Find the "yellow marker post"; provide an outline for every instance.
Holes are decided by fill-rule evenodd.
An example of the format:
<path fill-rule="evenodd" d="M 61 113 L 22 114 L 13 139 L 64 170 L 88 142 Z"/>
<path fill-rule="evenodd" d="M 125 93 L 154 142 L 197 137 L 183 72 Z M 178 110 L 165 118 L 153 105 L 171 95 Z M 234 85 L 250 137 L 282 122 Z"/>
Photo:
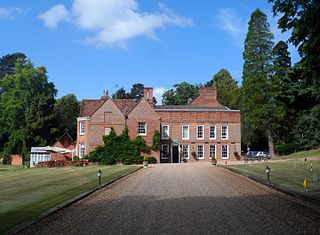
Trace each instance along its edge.
<path fill-rule="evenodd" d="M 303 184 L 304 189 L 307 189 L 308 187 L 308 182 L 306 178 L 305 177 Z"/>

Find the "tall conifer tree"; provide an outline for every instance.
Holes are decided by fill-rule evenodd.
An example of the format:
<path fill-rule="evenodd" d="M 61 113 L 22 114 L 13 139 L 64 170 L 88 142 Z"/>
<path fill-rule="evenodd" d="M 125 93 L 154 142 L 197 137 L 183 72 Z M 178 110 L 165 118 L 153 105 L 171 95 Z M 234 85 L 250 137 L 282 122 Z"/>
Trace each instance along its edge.
<path fill-rule="evenodd" d="M 269 150 L 272 157 L 274 154 L 274 144 L 272 128 L 270 121 L 274 106 L 270 98 L 270 88 L 268 80 L 270 79 L 272 72 L 272 59 L 273 39 L 273 35 L 270 31 L 266 15 L 258 9 L 252 13 L 249 23 L 248 32 L 245 41 L 243 56 L 244 61 L 243 74 L 243 102 L 242 107 L 243 115 L 242 119 L 243 123 L 244 140 L 249 147 L 254 140 L 254 136 L 258 133 L 267 135 Z"/>

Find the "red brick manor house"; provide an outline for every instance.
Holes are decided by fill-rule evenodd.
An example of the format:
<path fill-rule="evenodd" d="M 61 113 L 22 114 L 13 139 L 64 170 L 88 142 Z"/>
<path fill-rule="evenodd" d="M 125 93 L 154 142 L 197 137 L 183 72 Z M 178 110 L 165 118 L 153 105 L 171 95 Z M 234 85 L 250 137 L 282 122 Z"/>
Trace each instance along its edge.
<path fill-rule="evenodd" d="M 111 99 L 105 94 L 99 99 L 82 99 L 80 116 L 77 120 L 77 155 L 83 157 L 98 146 L 103 145 L 102 136 L 108 134 L 112 127 L 119 135 L 127 124 L 130 138 L 133 139 L 138 135 L 142 136 L 145 140 L 148 146 L 152 146 L 152 137 L 156 129 L 161 132 L 161 151 L 149 153 L 153 156 L 161 163 L 179 163 L 183 158 L 189 161 L 208 161 L 214 155 L 218 161 L 234 160 L 238 160 L 241 150 L 241 137 L 240 114 L 240 110 L 232 110 L 220 104 L 217 99 L 217 92 L 215 88 L 202 87 L 199 91 L 200 95 L 188 105 L 166 106 L 153 106 L 153 88 L 144 88 L 144 97 L 138 100 L 128 99 Z"/>

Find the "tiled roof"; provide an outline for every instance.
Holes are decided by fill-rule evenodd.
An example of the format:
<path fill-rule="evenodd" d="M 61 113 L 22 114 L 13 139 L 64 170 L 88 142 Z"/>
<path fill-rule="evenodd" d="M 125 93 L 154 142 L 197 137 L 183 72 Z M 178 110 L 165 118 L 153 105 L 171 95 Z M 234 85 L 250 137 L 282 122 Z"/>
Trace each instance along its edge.
<path fill-rule="evenodd" d="M 219 107 L 212 107 L 204 106 L 186 105 L 163 105 L 159 106 L 155 106 L 155 110 L 188 110 L 209 110 L 207 109 L 214 110 L 229 110 L 228 108 L 223 106 Z"/>
<path fill-rule="evenodd" d="M 139 101 L 140 100 L 128 99 L 116 99 L 112 100 L 114 103 L 118 108 L 124 115 L 127 115 L 132 111 Z"/>
<path fill-rule="evenodd" d="M 95 111 L 107 100 L 99 99 L 100 100 L 94 99 L 83 99 L 81 103 L 80 117 L 89 117 L 95 113 Z M 133 109 L 137 104 L 139 101 L 140 100 L 128 99 L 116 99 L 112 100 L 117 107 L 124 115 L 128 115 Z"/>
<path fill-rule="evenodd" d="M 88 117 L 92 115 L 105 101 L 105 100 L 98 99 L 100 100 L 94 99 L 85 99 L 81 101 L 80 117 Z"/>

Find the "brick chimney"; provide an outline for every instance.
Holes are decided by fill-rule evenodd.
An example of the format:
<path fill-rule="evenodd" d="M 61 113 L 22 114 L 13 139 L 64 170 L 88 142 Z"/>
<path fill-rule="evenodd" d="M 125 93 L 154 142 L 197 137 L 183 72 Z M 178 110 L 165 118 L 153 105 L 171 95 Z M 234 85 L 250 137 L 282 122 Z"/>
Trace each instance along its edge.
<path fill-rule="evenodd" d="M 145 87 L 144 90 L 144 97 L 148 102 L 152 107 L 153 105 L 153 88 L 147 87 Z"/>
<path fill-rule="evenodd" d="M 219 102 L 217 99 L 217 92 L 216 87 L 201 87 L 199 90 L 199 97 L 196 98 L 196 99 L 190 104 L 194 106 L 213 107 L 223 107 Z"/>
<path fill-rule="evenodd" d="M 102 100 L 106 100 L 109 99 L 108 90 L 103 90 L 103 91 L 102 95 L 100 99 Z"/>

